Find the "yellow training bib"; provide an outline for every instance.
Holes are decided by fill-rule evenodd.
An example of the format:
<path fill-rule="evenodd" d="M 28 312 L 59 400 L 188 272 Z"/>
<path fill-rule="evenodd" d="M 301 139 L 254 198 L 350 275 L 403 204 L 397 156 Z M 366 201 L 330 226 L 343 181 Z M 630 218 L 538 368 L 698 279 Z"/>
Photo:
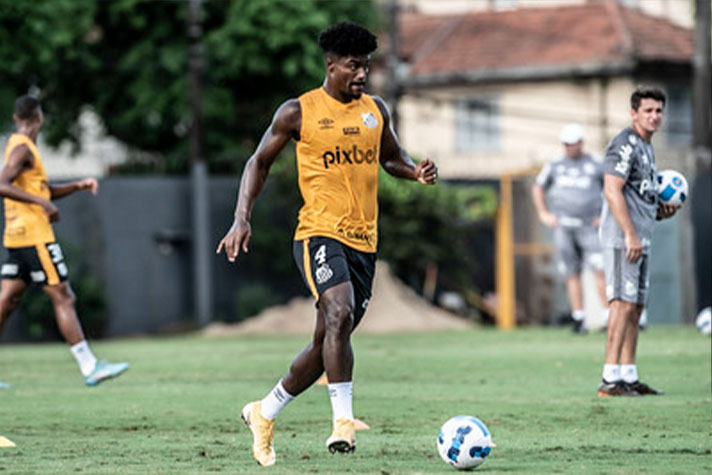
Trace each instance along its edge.
<path fill-rule="evenodd" d="M 4 198 L 5 221 L 4 238 L 4 247 L 9 248 L 26 247 L 55 241 L 55 237 L 49 220 L 41 206 L 34 204 Z M 45 170 L 39 153 L 34 143 L 28 136 L 21 134 L 11 134 L 5 151 L 4 160 L 7 165 L 12 150 L 21 145 L 26 145 L 32 153 L 34 159 L 33 168 L 24 171 L 11 183 L 28 193 L 50 200 L 51 194 Z"/>
<path fill-rule="evenodd" d="M 366 94 L 346 104 L 332 98 L 322 87 L 308 92 L 299 97 L 302 119 L 300 138 L 296 148 L 300 190 L 305 203 L 299 213 L 299 221 L 295 235 L 295 241 L 315 236 L 323 236 L 335 239 L 357 250 L 365 252 L 376 252 L 378 207 L 377 200 L 378 171 L 383 122 L 382 116 L 373 98 Z"/>

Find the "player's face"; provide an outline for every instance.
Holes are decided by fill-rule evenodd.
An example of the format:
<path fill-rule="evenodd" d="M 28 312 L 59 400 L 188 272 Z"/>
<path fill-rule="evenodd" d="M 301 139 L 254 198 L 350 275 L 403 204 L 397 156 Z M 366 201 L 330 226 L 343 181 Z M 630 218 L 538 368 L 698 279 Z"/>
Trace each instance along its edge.
<path fill-rule="evenodd" d="M 350 56 L 340 57 L 334 61 L 332 75 L 339 93 L 346 97 L 358 99 L 364 91 L 364 89 L 368 74 L 370 65 L 370 57 L 366 55 L 364 56 Z"/>
<path fill-rule="evenodd" d="M 41 108 L 38 108 L 37 114 L 35 118 L 33 119 L 35 122 L 36 127 L 39 129 L 39 128 L 42 124 L 44 119 L 43 112 Z"/>
<path fill-rule="evenodd" d="M 583 141 L 579 141 L 572 144 L 564 144 L 565 152 L 568 158 L 578 158 L 582 155 L 583 147 Z"/>
<path fill-rule="evenodd" d="M 659 127 L 662 121 L 663 111 L 663 102 L 650 98 L 642 98 L 638 110 L 632 109 L 631 114 L 635 128 L 652 135 Z"/>
<path fill-rule="evenodd" d="M 22 120 L 15 115 L 12 116 L 18 126 L 20 126 L 31 129 L 38 130 L 41 126 L 44 119 L 42 109 L 38 108 L 35 113 L 31 118 Z"/>

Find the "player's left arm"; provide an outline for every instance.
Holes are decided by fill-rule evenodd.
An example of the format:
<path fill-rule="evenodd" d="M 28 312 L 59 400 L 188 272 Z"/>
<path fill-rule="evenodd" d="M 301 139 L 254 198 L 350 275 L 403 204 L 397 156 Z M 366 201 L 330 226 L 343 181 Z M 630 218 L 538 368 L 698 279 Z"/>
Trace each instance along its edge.
<path fill-rule="evenodd" d="M 384 101 L 379 96 L 372 96 L 380 111 L 384 121 L 382 134 L 380 155 L 379 160 L 382 167 L 391 175 L 396 177 L 415 180 L 422 184 L 432 185 L 435 184 L 437 177 L 437 167 L 431 160 L 427 158 L 416 165 L 408 154 L 399 144 L 396 134 L 391 125 L 390 116 L 388 108 Z"/>
<path fill-rule="evenodd" d="M 77 191 L 82 191 L 86 190 L 91 192 L 93 195 L 97 195 L 99 187 L 98 182 L 95 178 L 85 178 L 85 179 L 63 184 L 50 184 L 51 198 L 53 201 L 69 195 Z"/>

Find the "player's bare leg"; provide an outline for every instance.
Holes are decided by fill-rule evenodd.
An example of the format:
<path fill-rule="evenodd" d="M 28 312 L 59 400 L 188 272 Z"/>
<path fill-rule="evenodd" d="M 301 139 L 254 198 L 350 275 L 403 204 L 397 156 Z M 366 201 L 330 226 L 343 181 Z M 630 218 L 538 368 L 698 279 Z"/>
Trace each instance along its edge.
<path fill-rule="evenodd" d="M 626 325 L 625 334 L 621 345 L 620 358 L 620 365 L 634 365 L 636 362 L 636 355 L 638 335 L 638 324 L 643 307 L 632 304 L 628 304 L 626 310 Z"/>
<path fill-rule="evenodd" d="M 275 419 L 281 410 L 298 395 L 311 386 L 324 371 L 322 351 L 325 331 L 323 308 L 320 304 L 317 314 L 317 320 L 312 340 L 294 359 L 287 373 L 277 385 L 262 400 L 250 402 L 243 407 L 241 415 L 243 420 L 253 434 L 252 455 L 260 466 L 270 466 L 276 464 L 276 453 L 274 447 L 274 431 Z"/>
<path fill-rule="evenodd" d="M 57 285 L 48 285 L 43 287 L 44 292 L 49 296 L 53 306 L 58 327 L 62 335 L 69 345 L 73 346 L 85 339 L 83 331 L 77 317 L 75 307 L 76 297 L 68 283 L 64 282 Z"/>
<path fill-rule="evenodd" d="M 607 298 L 606 291 L 605 275 L 603 271 L 593 271 L 594 278 L 600 302 L 603 309 L 602 312 L 602 329 L 606 329 L 608 325 L 609 317 L 609 303 Z"/>
<path fill-rule="evenodd" d="M 14 310 L 16 309 L 20 302 L 23 293 L 26 288 L 26 285 L 22 279 L 2 279 L 0 287 L 0 334 L 1 334 L 5 324 Z M 0 382 L 0 389 L 6 389 L 10 387 L 10 385 L 1 381 Z"/>
<path fill-rule="evenodd" d="M 621 354 L 624 342 L 630 325 L 630 321 L 635 318 L 635 305 L 630 303 L 619 300 L 613 300 L 610 304 L 609 322 L 607 332 L 607 337 L 603 381 L 598 389 L 598 397 L 615 396 L 633 396 L 639 395 L 622 382 L 620 371 Z M 637 333 L 637 326 L 635 330 Z"/>
<path fill-rule="evenodd" d="M 636 362 L 637 346 L 639 331 L 639 326 L 641 314 L 644 310 L 644 306 L 640 305 L 635 305 L 630 313 L 630 317 L 627 323 L 628 327 L 622 344 L 620 360 L 621 370 L 621 377 L 624 383 L 628 385 L 630 389 L 641 395 L 663 395 L 662 391 L 655 389 L 640 381 L 638 375 Z"/>
<path fill-rule="evenodd" d="M 609 307 L 606 291 L 605 275 L 603 271 L 594 271 L 593 273 L 595 281 L 599 299 L 602 307 L 607 308 Z"/>
<path fill-rule="evenodd" d="M 323 306 L 320 305 L 317 311 L 317 319 L 312 341 L 295 357 L 287 373 L 282 380 L 283 388 L 291 395 L 296 396 L 311 386 L 324 373 L 323 354 L 323 345 L 325 333 L 325 319 Z"/>
<path fill-rule="evenodd" d="M 27 286 L 27 285 L 22 279 L 3 279 L 0 282 L 0 333 L 1 333 L 12 312 L 16 309 Z"/>
<path fill-rule="evenodd" d="M 574 333 L 585 333 L 586 331 L 584 308 L 583 294 L 581 274 L 573 274 L 566 277 L 566 289 L 572 311 L 572 317 L 574 320 Z"/>
<path fill-rule="evenodd" d="M 128 369 L 128 363 L 111 363 L 97 360 L 87 343 L 75 309 L 76 296 L 66 281 L 56 285 L 43 285 L 43 290 L 49 297 L 53 306 L 58 327 L 62 335 L 69 345 L 87 385 L 94 386 L 104 381 L 120 375 Z"/>
<path fill-rule="evenodd" d="M 354 359 L 350 338 L 354 322 L 353 316 L 354 302 L 353 285 L 349 282 L 345 282 L 329 289 L 320 300 L 320 306 L 324 306 L 325 337 L 324 335 L 323 354 L 324 367 L 329 382 L 328 385 L 333 415 L 333 431 L 326 443 L 328 449 L 332 452 L 348 453 L 355 450 L 355 431 L 352 404 L 352 376 Z"/>

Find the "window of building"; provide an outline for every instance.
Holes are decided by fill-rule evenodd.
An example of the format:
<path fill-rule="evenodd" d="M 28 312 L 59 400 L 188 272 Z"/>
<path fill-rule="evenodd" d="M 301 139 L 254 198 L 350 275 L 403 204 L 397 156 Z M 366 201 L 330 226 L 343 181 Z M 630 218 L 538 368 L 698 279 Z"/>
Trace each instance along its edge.
<path fill-rule="evenodd" d="M 482 151 L 491 151 L 499 148 L 499 113 L 496 101 L 492 99 L 478 98 L 457 99 L 455 106 L 456 152 L 461 153 L 468 153 Z"/>
<path fill-rule="evenodd" d="M 664 119 L 667 143 L 673 146 L 690 146 L 693 140 L 692 119 L 692 104 L 691 91 L 688 86 L 678 85 L 672 85 L 667 88 L 667 98 L 665 110 Z"/>

